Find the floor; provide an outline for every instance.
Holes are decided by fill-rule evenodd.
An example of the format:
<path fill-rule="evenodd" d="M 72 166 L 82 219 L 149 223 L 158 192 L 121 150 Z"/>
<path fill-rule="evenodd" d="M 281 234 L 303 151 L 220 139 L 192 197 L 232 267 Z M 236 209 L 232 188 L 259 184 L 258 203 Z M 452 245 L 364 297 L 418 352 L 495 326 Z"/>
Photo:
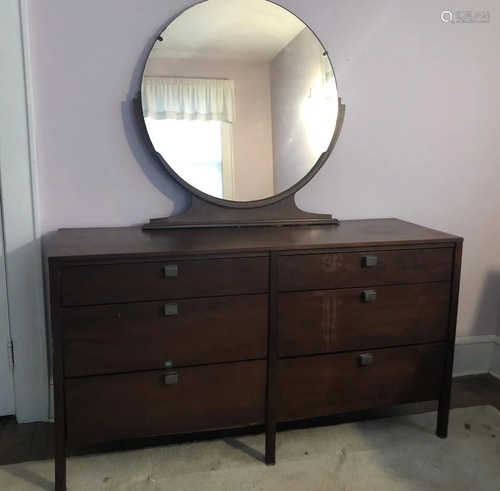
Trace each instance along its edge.
<path fill-rule="evenodd" d="M 0 465 L 30 461 L 52 459 L 54 452 L 54 438 L 53 423 L 43 423 L 17 424 L 13 418 L 0 418 Z M 496 379 L 489 375 L 480 375 L 454 379 L 452 391 L 452 408 L 457 408 L 484 405 L 491 405 L 500 410 L 500 380 Z M 409 414 L 417 414 L 435 410 L 438 405 L 434 402 L 428 402 L 372 411 L 367 411 L 327 418 L 310 422 L 302 422 L 283 425 L 283 428 L 298 427 L 304 427 L 321 424 L 331 424 Z M 75 455 L 81 455 L 89 453 L 121 450 L 146 446 L 187 441 L 203 438 L 208 438 L 206 434 L 202 436 L 195 435 L 145 440 L 138 442 L 132 442 L 102 445 L 95 447 L 78 448 L 70 449 L 69 453 Z M 216 432 L 210 434 L 211 439 L 229 435 L 234 436 L 242 431 Z M 260 432 L 261 428 L 253 431 Z"/>

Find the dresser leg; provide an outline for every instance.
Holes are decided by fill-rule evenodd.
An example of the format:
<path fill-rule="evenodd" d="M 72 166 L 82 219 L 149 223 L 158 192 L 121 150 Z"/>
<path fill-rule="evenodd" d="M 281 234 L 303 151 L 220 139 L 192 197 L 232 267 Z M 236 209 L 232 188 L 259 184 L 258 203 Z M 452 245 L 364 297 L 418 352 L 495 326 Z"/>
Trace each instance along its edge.
<path fill-rule="evenodd" d="M 64 441 L 60 442 L 56 441 L 55 458 L 55 491 L 66 491 L 66 454 L 65 443 Z"/>
<path fill-rule="evenodd" d="M 55 461 L 56 469 L 56 482 L 55 491 L 66 491 L 66 458 L 56 457 Z"/>
<path fill-rule="evenodd" d="M 443 379 L 443 388 L 439 401 L 437 426 L 436 433 L 439 438 L 447 438 L 448 432 L 449 416 L 451 401 L 452 380 L 455 345 L 456 328 L 458 305 L 461 266 L 462 250 L 462 242 L 460 241 L 455 244 L 453 275 L 452 276 L 452 285 L 450 306 L 449 325 L 446 353 L 446 358 Z"/>
<path fill-rule="evenodd" d="M 270 423 L 268 422 L 266 429 L 265 455 L 265 462 L 267 466 L 274 466 L 276 462 L 276 456 L 275 458 L 276 450 L 276 424 Z"/>
<path fill-rule="evenodd" d="M 278 327 L 279 313 L 278 309 L 279 291 L 279 256 L 277 252 L 271 252 L 270 256 L 269 311 L 269 327 L 268 360 L 267 397 L 266 422 L 265 464 L 269 466 L 275 465 L 276 461 L 276 439 L 277 417 L 277 371 L 278 349 Z"/>
<path fill-rule="evenodd" d="M 439 437 L 445 439 L 448 435 L 448 429 L 450 406 L 450 397 L 442 397 L 439 401 L 438 413 L 436 435 Z"/>

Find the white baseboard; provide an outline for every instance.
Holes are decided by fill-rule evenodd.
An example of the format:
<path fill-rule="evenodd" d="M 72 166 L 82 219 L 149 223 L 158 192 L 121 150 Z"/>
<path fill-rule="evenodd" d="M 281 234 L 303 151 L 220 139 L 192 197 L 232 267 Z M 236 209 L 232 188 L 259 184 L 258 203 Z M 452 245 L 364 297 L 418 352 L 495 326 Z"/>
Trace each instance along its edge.
<path fill-rule="evenodd" d="M 500 337 L 493 335 L 484 336 L 464 337 L 456 339 L 455 354 L 453 374 L 454 377 L 461 376 L 489 373 L 500 378 Z"/>

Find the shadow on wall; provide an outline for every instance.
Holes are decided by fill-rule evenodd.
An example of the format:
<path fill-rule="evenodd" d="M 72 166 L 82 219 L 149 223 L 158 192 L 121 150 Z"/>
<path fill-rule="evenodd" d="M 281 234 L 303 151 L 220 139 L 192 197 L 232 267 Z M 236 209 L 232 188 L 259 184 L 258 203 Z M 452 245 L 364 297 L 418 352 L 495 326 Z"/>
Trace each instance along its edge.
<path fill-rule="evenodd" d="M 173 202 L 174 207 L 171 215 L 175 215 L 187 210 L 190 204 L 190 194 L 169 177 L 162 164 L 151 155 L 145 143 L 140 135 L 134 111 L 133 100 L 141 90 L 142 78 L 145 66 L 151 49 L 158 37 L 163 31 L 166 26 L 162 26 L 150 39 L 142 52 L 134 69 L 128 94 L 125 101 L 122 102 L 122 117 L 125 133 L 131 149 L 137 161 L 145 175 L 156 188 Z"/>
<path fill-rule="evenodd" d="M 482 291 L 478 298 L 478 307 L 471 331 L 472 335 L 486 335 L 495 334 L 500 335 L 500 271 L 490 271 L 486 277 Z"/>

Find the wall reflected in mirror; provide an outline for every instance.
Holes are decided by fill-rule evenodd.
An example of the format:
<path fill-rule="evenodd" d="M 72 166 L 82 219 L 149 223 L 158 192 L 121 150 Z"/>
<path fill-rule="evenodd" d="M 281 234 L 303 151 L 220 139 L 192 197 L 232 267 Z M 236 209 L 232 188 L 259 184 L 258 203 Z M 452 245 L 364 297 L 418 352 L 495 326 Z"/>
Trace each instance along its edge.
<path fill-rule="evenodd" d="M 211 196 L 234 201 L 252 201 L 271 197 L 290 188 L 305 176 L 329 147 L 336 128 L 338 105 L 337 89 L 332 67 L 323 47 L 314 34 L 300 19 L 281 7 L 266 0 L 208 0 L 187 10 L 172 22 L 154 45 L 146 66 L 142 87 L 142 103 L 146 126 L 155 149 L 175 172 L 189 184 Z"/>

